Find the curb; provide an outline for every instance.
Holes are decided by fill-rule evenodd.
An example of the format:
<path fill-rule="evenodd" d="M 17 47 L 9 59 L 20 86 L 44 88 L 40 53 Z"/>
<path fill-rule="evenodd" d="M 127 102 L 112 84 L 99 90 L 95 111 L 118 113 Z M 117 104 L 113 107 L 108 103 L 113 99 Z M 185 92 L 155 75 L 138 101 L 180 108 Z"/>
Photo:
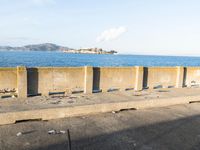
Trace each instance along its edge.
<path fill-rule="evenodd" d="M 102 113 L 114 111 L 119 111 L 123 109 L 143 109 L 161 107 L 172 106 L 170 105 L 187 104 L 193 102 L 199 101 L 200 100 L 200 96 L 190 96 L 184 97 L 186 96 L 182 97 L 167 98 L 159 99 L 143 100 L 133 101 L 121 102 L 107 103 L 99 104 L 87 105 L 68 107 L 61 107 L 44 109 L 32 110 L 14 112 L 10 112 L 0 113 L 0 125 L 13 124 L 17 122 L 17 121 L 32 120 L 45 120 L 58 119 L 62 118 L 80 116 L 92 114 Z"/>

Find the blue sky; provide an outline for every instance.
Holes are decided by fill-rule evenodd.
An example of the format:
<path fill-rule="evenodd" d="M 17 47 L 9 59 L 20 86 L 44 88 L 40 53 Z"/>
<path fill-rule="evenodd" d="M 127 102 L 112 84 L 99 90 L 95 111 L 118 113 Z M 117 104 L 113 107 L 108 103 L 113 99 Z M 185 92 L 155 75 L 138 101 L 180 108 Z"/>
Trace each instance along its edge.
<path fill-rule="evenodd" d="M 187 55 L 200 56 L 200 0 L 0 0 L 0 45 L 6 45 L 19 46 L 29 44 L 33 44 L 50 42 L 74 48 L 97 47 L 101 47 L 105 49 L 114 49 L 120 52 L 118 53 L 133 54 L 179 55 Z"/>

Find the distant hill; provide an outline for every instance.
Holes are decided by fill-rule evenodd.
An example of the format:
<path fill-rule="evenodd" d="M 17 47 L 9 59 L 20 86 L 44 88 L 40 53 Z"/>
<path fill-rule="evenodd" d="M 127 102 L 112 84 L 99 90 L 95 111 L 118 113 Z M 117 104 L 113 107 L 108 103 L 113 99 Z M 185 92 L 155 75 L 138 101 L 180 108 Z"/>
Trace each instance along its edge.
<path fill-rule="evenodd" d="M 3 51 L 62 51 L 71 49 L 72 48 L 65 47 L 50 43 L 43 43 L 45 44 L 40 44 L 28 45 L 20 47 L 3 46 L 0 46 L 0 50 Z"/>
<path fill-rule="evenodd" d="M 67 53 L 76 53 L 93 54 L 114 54 L 118 52 L 113 50 L 107 51 L 100 48 L 94 48 L 78 49 L 73 49 L 68 47 L 60 46 L 55 44 L 49 43 L 43 43 L 45 44 L 40 44 L 28 45 L 20 47 L 3 46 L 0 46 L 0 51 L 61 51 Z"/>

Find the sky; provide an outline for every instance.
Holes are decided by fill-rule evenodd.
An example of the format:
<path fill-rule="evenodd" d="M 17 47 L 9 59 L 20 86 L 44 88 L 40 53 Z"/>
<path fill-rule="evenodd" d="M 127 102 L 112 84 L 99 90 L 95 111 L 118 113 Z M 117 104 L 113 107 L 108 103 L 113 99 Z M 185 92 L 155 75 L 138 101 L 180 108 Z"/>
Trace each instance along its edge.
<path fill-rule="evenodd" d="M 29 44 L 52 43 L 73 48 L 78 48 L 97 47 L 109 50 L 116 50 L 121 54 L 163 55 L 200 56 L 200 0 L 0 0 L 0 45 L 20 46 Z"/>

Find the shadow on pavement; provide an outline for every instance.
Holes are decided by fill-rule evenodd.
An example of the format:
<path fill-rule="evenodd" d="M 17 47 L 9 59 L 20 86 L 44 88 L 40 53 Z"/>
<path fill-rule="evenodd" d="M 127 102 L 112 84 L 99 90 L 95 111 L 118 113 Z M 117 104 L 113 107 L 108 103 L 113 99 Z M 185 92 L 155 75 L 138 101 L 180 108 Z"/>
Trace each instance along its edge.
<path fill-rule="evenodd" d="M 71 137 L 72 141 L 72 150 L 141 150 L 185 150 L 200 150 L 200 116 L 199 115 L 171 121 L 158 123 L 139 127 L 135 128 L 131 128 L 124 130 L 111 133 L 91 137 L 87 137 L 80 139 L 73 139 L 73 136 Z M 68 150 L 67 137 L 66 135 L 66 141 L 60 142 L 62 143 L 57 143 L 50 145 L 46 147 L 40 147 L 33 150 Z"/>

